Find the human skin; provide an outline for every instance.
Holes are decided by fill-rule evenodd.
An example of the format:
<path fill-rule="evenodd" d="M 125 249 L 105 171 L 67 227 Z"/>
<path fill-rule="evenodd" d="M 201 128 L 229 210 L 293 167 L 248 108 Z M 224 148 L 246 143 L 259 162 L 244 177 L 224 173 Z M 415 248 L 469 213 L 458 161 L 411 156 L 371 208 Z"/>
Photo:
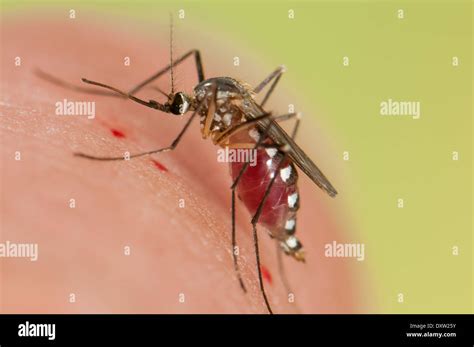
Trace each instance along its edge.
<path fill-rule="evenodd" d="M 168 115 L 121 98 L 87 94 L 58 86 L 38 77 L 34 68 L 40 68 L 66 81 L 80 85 L 82 76 L 127 90 L 153 73 L 168 57 L 168 44 L 157 42 L 150 33 L 136 35 L 128 34 L 109 24 L 99 27 L 94 23 L 71 26 L 67 21 L 42 20 L 20 21 L 18 16 L 2 18 L 0 132 L 1 144 L 1 241 L 38 243 L 40 256 L 36 262 L 15 258 L 0 258 L 0 308 L 3 313 L 267 313 L 258 285 L 250 217 L 241 204 L 237 203 L 237 238 L 240 249 L 239 264 L 248 292 L 244 295 L 234 273 L 231 250 L 230 189 L 231 181 L 227 165 L 217 162 L 215 145 L 201 138 L 198 121 L 193 124 L 175 151 L 126 161 L 104 162 L 92 161 L 72 156 L 77 151 L 98 155 L 122 155 L 125 150 L 134 153 L 168 146 L 183 126 L 189 114 L 183 117 Z M 299 263 L 288 257 L 284 259 L 288 279 L 295 296 L 295 302 L 290 304 L 278 274 L 274 243 L 260 227 L 259 236 L 262 262 L 268 273 L 264 281 L 274 313 L 335 313 L 356 311 L 358 297 L 353 272 L 344 260 L 324 258 L 323 244 L 343 239 L 344 233 L 335 221 L 336 215 L 328 206 L 333 201 L 300 172 L 301 207 L 298 216 L 298 236 L 303 242 L 307 257 L 306 264 Z M 55 114 L 55 103 L 63 100 L 96 101 L 96 118 L 90 120 L 83 116 L 63 116 Z M 188 93 L 196 80 L 194 64 L 190 61 L 179 67 L 180 84 L 186 85 Z M 148 87 L 139 96 L 163 101 L 163 96 Z M 167 76 L 154 84 L 168 92 L 169 81 Z M 125 56 L 132 56 L 131 66 L 124 66 Z M 209 62 L 204 46 L 203 51 L 204 65 Z M 15 57 L 21 57 L 21 66 L 15 66 Z M 126 246 L 130 247 L 130 255 L 123 254 Z M 70 208 L 70 199 L 75 199 L 75 208 Z M 70 302 L 70 293 L 75 294 L 75 302 Z M 18 150 L 22 160 L 14 160 Z"/>

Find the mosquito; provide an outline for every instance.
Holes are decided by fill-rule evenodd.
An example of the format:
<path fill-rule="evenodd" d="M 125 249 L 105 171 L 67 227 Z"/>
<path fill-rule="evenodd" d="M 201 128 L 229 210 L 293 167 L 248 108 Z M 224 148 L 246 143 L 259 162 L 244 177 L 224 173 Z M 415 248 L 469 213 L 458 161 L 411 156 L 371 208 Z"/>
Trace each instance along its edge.
<path fill-rule="evenodd" d="M 85 92 L 121 96 L 153 109 L 177 116 L 181 116 L 191 113 L 184 126 L 169 146 L 130 155 L 129 159 L 175 150 L 195 118 L 200 117 L 200 128 L 203 139 L 211 139 L 215 145 L 225 148 L 255 150 L 258 164 L 249 167 L 249 162 L 230 162 L 230 171 L 233 182 L 231 186 L 231 241 L 234 268 L 241 288 L 246 293 L 246 288 L 239 270 L 235 218 L 236 205 L 234 201 L 238 196 L 252 216 L 251 222 L 253 233 L 253 240 L 260 291 L 269 314 L 273 312 L 265 291 L 261 269 L 257 225 L 264 227 L 272 239 L 276 240 L 279 268 L 285 287 L 289 290 L 283 270 L 282 257 L 283 253 L 301 262 L 306 262 L 302 244 L 296 236 L 296 215 L 299 208 L 298 175 L 295 164 L 320 188 L 333 198 L 338 193 L 322 172 L 295 142 L 301 118 L 299 113 L 291 113 L 275 115 L 263 109 L 285 70 L 284 66 L 278 67 L 254 88 L 243 82 L 231 77 L 221 77 L 205 78 L 200 51 L 194 48 L 175 60 L 173 58 L 172 40 L 173 31 L 171 25 L 170 36 L 170 64 L 126 92 L 109 85 L 83 78 L 84 83 L 113 91 L 108 92 L 67 84 L 43 72 L 39 74 L 54 83 Z M 192 92 L 175 91 L 174 76 L 174 68 L 190 58 L 194 58 L 198 81 Z M 171 91 L 167 93 L 157 90 L 168 99 L 163 103 L 153 100 L 146 100 L 136 97 L 136 93 L 168 72 L 170 76 Z M 77 156 L 91 160 L 106 161 L 125 160 L 123 156 L 97 156 L 81 153 L 73 153 Z M 289 120 L 296 119 L 291 135 L 287 134 L 277 122 Z M 269 88 L 261 102 L 257 102 L 256 97 L 269 84 Z"/>

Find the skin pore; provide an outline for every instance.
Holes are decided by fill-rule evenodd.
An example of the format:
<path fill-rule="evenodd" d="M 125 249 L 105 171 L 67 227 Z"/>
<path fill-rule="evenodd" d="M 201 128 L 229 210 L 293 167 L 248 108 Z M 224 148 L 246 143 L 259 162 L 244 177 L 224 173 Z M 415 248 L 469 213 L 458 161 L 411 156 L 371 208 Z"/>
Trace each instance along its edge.
<path fill-rule="evenodd" d="M 243 294 L 234 273 L 231 251 L 230 190 L 231 180 L 228 166 L 216 160 L 216 147 L 200 138 L 199 125 L 195 120 L 175 151 L 128 161 L 100 162 L 74 157 L 73 151 L 97 155 L 122 155 L 125 150 L 133 153 L 168 146 L 184 125 L 190 114 L 180 117 L 169 115 L 120 98 L 89 94 L 60 87 L 38 77 L 34 72 L 37 67 L 69 82 L 82 86 L 80 79 L 84 77 L 127 90 L 168 63 L 168 44 L 153 39 L 153 33 L 138 35 L 121 31 L 110 24 L 91 23 L 72 26 L 66 21 L 33 20 L 24 22 L 15 17 L 4 17 L 2 25 L 2 70 L 0 113 L 1 195 L 1 227 L 0 242 L 38 243 L 38 261 L 16 258 L 0 258 L 0 313 L 267 313 L 258 285 L 249 214 L 237 201 L 237 238 L 240 249 L 239 264 L 248 292 Z M 290 304 L 277 269 L 275 245 L 263 229 L 259 229 L 260 250 L 267 293 L 275 313 L 303 313 L 352 312 L 356 309 L 352 270 L 343 260 L 325 258 L 323 244 L 342 237 L 342 232 L 334 220 L 337 216 L 327 207 L 331 200 L 300 172 L 301 208 L 298 215 L 298 237 L 303 241 L 307 256 L 306 265 L 284 256 L 288 279 L 296 300 Z M 95 101 L 95 117 L 56 115 L 56 102 L 71 101 Z M 189 92 L 196 81 L 194 62 L 190 60 L 179 67 L 178 87 Z M 165 100 L 155 89 L 146 88 L 138 94 L 144 99 Z M 168 92 L 170 78 L 166 76 L 153 84 Z M 249 83 L 256 85 L 269 73 L 270 69 Z M 211 63 L 203 47 L 204 68 Z M 124 57 L 131 57 L 131 66 L 124 66 Z M 21 160 L 14 160 L 17 152 L 21 153 Z M 73 293 L 76 302 L 69 302 Z"/>

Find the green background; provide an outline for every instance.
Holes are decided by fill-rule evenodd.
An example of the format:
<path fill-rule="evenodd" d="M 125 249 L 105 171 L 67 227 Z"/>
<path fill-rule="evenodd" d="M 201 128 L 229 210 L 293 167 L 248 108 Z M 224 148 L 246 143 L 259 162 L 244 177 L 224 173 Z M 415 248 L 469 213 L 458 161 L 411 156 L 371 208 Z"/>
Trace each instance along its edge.
<path fill-rule="evenodd" d="M 101 13 L 102 20 L 139 20 L 145 29 L 148 23 L 161 22 L 160 30 L 166 32 L 169 12 L 174 12 L 177 39 L 181 52 L 197 43 L 203 51 L 213 46 L 213 53 L 222 58 L 222 67 L 228 67 L 230 75 L 252 80 L 261 79 L 283 62 L 288 68 L 276 94 L 276 105 L 284 106 L 296 99 L 297 109 L 304 111 L 306 125 L 302 138 L 309 153 L 329 157 L 325 162 L 331 177 L 336 176 L 343 193 L 340 197 L 346 226 L 366 248 L 365 264 L 375 296 L 363 299 L 373 304 L 368 311 L 387 313 L 468 313 L 473 311 L 472 202 L 472 3 L 468 1 L 380 1 L 270 1 L 218 1 L 157 2 L 153 1 L 95 2 L 3 2 L 3 8 L 19 14 L 33 6 L 46 15 L 49 7 L 86 9 L 92 13 Z M 416 120 L 406 116 L 380 116 L 379 103 L 390 98 L 394 100 L 421 102 L 421 118 Z M 242 58 L 239 70 L 231 66 L 234 55 Z M 316 147 L 322 140 L 330 150 L 323 153 Z M 178 20 L 178 9 L 185 9 L 185 20 Z M 404 209 L 397 208 L 397 198 L 404 198 Z M 452 151 L 459 151 L 459 161 L 452 161 Z M 459 66 L 452 66 L 452 56 L 459 57 Z M 398 19 L 398 9 L 404 9 L 405 19 Z M 343 161 L 343 151 L 350 153 L 350 161 Z M 397 302 L 398 293 L 404 293 L 404 303 Z M 294 9 L 295 19 L 288 19 L 289 9 Z M 459 256 L 452 255 L 453 246 L 459 247 Z M 349 66 L 343 66 L 343 56 L 349 57 Z M 318 128 L 318 139 L 310 132 Z"/>

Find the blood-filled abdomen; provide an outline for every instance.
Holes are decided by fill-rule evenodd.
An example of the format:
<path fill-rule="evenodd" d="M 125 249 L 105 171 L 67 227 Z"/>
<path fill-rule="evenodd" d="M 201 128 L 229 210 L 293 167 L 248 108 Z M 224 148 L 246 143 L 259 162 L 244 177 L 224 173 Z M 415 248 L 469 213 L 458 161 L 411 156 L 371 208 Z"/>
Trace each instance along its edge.
<path fill-rule="evenodd" d="M 299 207 L 299 196 L 297 186 L 298 175 L 294 165 L 289 158 L 284 157 L 283 153 L 275 147 L 269 147 L 252 150 L 256 160 L 250 161 L 237 186 L 236 191 L 237 195 L 246 207 L 252 216 L 254 216 L 264 196 L 272 177 L 276 175 L 274 182 L 264 203 L 257 223 L 266 228 L 272 237 L 278 239 L 285 253 L 291 255 L 300 261 L 304 261 L 301 242 L 294 236 L 296 229 L 296 213 Z M 230 167 L 232 179 L 236 179 L 244 164 L 243 162 L 231 162 Z"/>

